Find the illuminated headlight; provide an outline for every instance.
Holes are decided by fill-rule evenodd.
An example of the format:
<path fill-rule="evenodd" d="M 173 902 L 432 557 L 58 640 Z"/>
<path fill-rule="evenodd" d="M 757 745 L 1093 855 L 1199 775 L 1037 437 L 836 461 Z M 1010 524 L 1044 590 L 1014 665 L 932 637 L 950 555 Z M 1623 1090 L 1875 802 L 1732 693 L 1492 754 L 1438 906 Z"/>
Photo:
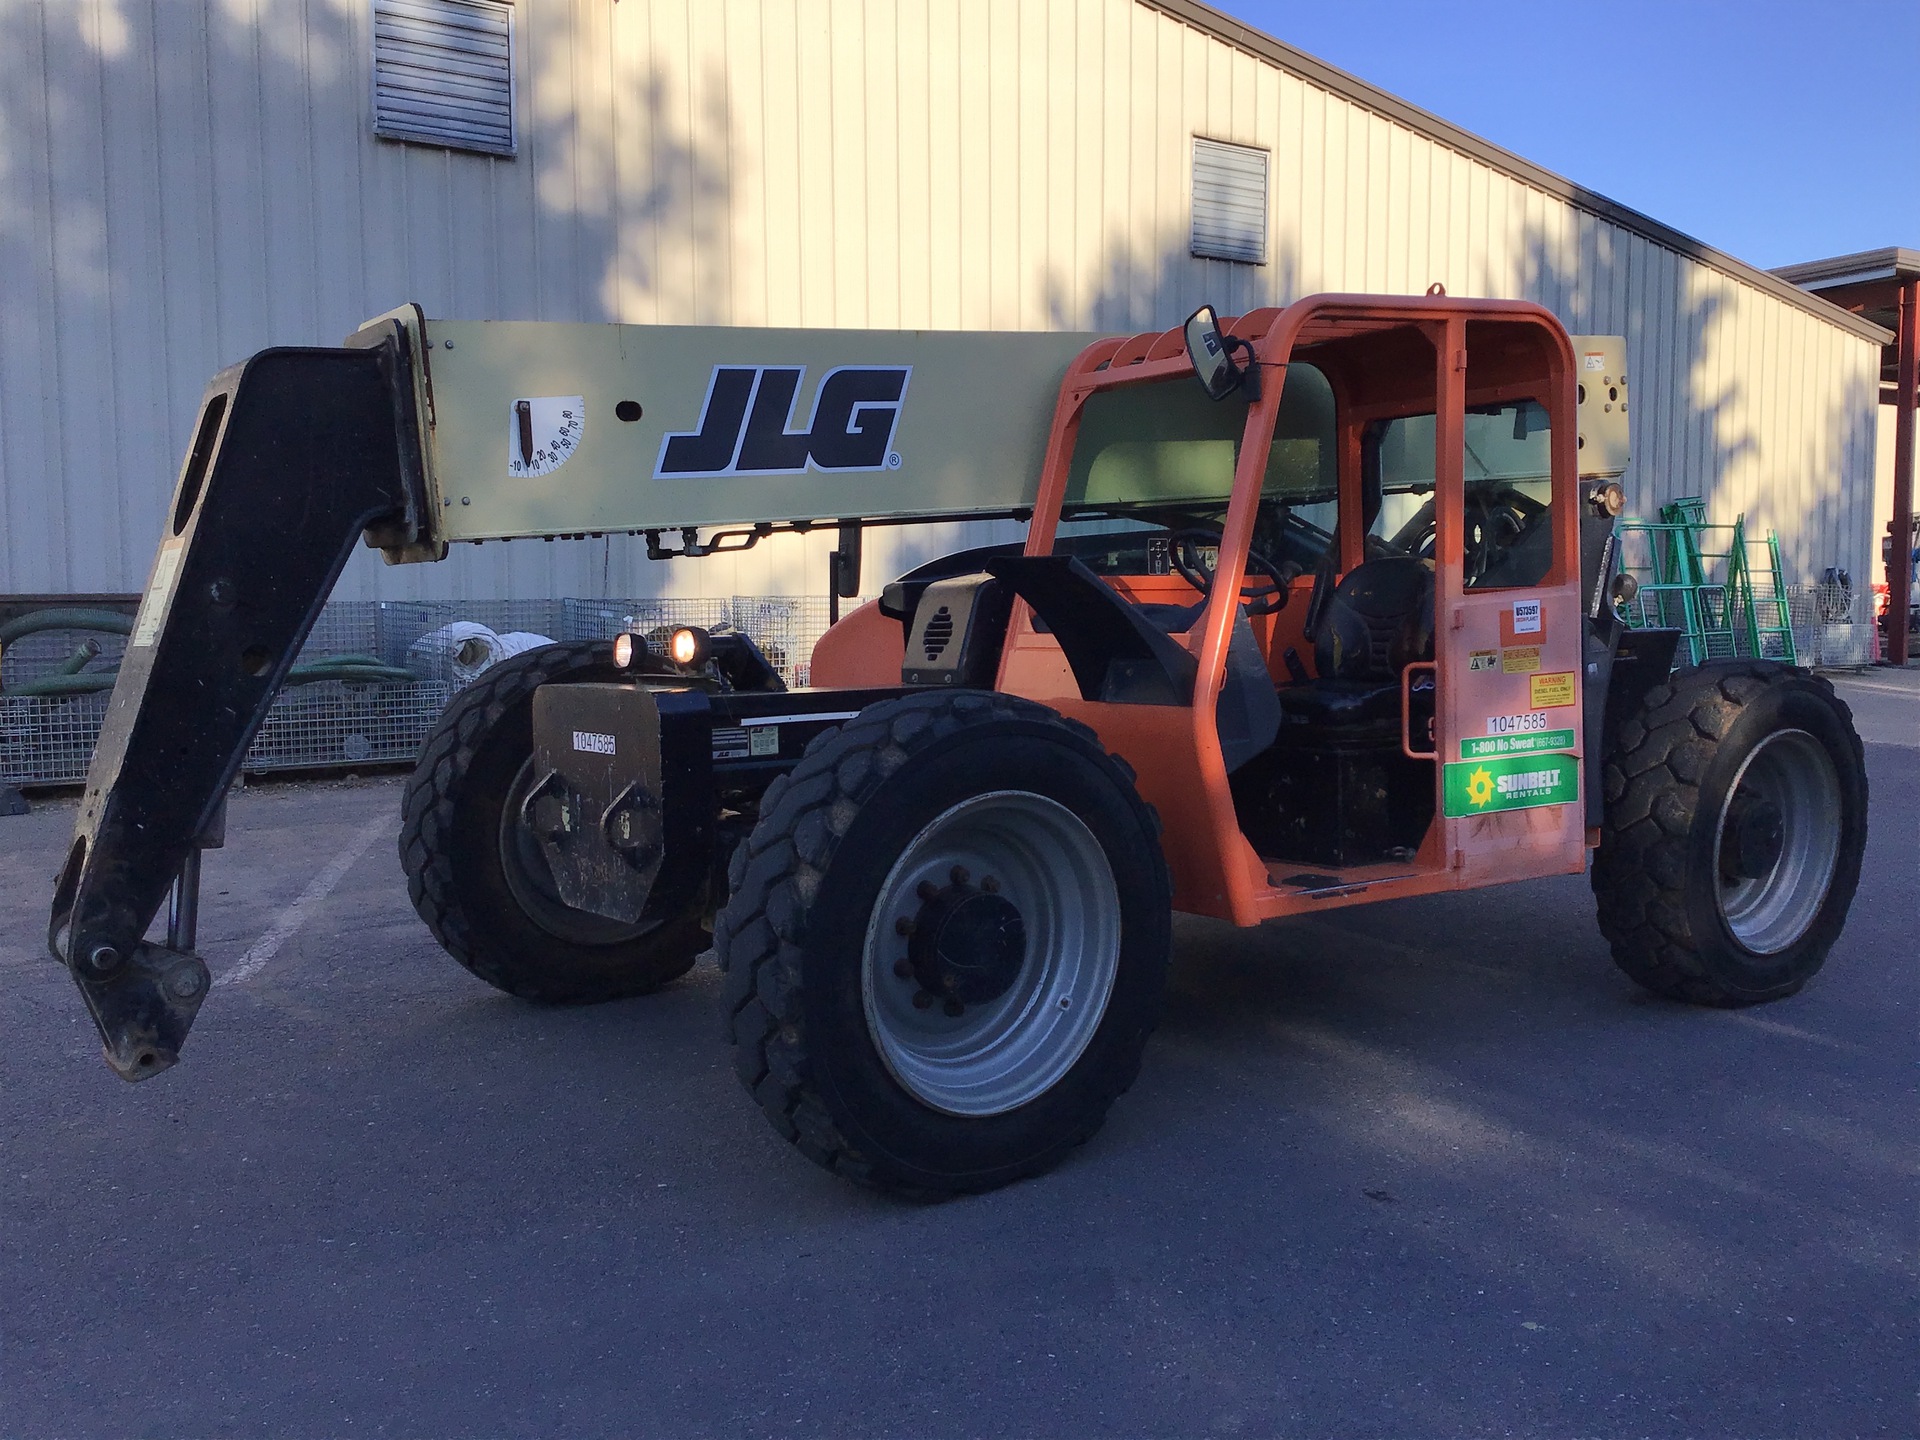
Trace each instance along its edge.
<path fill-rule="evenodd" d="M 613 657 L 616 667 L 623 669 L 628 668 L 633 662 L 636 646 L 636 640 L 632 634 L 623 632 L 615 637 L 613 644 Z"/>
<path fill-rule="evenodd" d="M 707 632 L 697 627 L 682 627 L 673 631 L 668 642 L 668 655 L 674 664 L 683 668 L 691 668 L 702 664 L 706 659 L 709 647 L 709 638 Z"/>
<path fill-rule="evenodd" d="M 1596 513 L 1616 518 L 1623 513 L 1625 504 L 1623 488 L 1617 483 L 1609 483 L 1604 486 L 1596 488 L 1591 495 L 1591 503 Z"/>

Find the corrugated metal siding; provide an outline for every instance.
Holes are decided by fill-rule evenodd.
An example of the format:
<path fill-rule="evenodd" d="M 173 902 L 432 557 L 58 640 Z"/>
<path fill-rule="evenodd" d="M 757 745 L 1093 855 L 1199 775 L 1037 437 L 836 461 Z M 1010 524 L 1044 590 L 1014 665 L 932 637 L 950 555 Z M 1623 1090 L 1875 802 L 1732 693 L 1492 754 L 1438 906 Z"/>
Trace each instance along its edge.
<path fill-rule="evenodd" d="M 415 298 L 433 315 L 758 324 L 1120 329 L 1174 324 L 1203 298 L 1231 312 L 1324 289 L 1528 296 L 1549 305 L 1575 330 L 1627 334 L 1636 408 L 1635 505 L 1690 492 L 1779 528 L 1800 574 L 1834 563 L 1869 574 L 1875 347 L 1832 324 L 1132 0 L 518 0 L 519 158 L 505 160 L 377 140 L 370 119 L 372 7 L 368 0 L 228 0 L 218 7 L 92 0 L 0 0 L 0 591 L 129 588 L 141 583 L 204 379 L 267 343 L 333 343 L 365 316 Z M 724 558 L 652 566 L 630 541 L 484 546 L 441 565 L 384 570 L 372 555 L 356 559 L 338 593 L 349 597 L 819 591 L 831 538 L 821 535 Z M 1233 264 L 1190 256 L 1191 143 L 1196 134 L 1271 152 L 1268 264 Z M 869 544 L 868 585 L 921 557 L 991 531 L 899 532 Z"/>

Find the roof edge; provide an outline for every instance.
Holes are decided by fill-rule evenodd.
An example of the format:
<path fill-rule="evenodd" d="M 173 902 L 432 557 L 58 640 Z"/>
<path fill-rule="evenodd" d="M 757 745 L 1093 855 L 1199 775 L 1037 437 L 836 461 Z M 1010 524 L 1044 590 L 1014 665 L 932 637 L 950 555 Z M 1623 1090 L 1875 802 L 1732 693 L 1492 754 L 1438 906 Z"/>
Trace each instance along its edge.
<path fill-rule="evenodd" d="M 1686 257 L 1701 262 L 1862 339 L 1883 345 L 1893 343 L 1891 333 L 1768 271 L 1731 256 L 1627 206 L 1577 184 L 1336 67 L 1257 30 L 1199 0 L 1137 0 L 1144 5 L 1296 75 L 1418 133 Z"/>
<path fill-rule="evenodd" d="M 1830 286 L 1879 279 L 1908 279 L 1920 277 L 1920 252 L 1902 247 L 1886 247 L 1879 249 L 1859 252 L 1777 267 L 1771 273 L 1798 286 Z"/>

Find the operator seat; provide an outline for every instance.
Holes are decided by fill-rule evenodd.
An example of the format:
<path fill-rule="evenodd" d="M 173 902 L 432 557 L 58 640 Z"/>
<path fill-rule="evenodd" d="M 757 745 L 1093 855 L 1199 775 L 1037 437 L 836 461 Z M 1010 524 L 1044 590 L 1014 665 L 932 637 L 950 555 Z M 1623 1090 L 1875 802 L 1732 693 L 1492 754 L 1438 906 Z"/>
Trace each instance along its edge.
<path fill-rule="evenodd" d="M 1411 555 L 1376 556 L 1353 569 L 1341 580 L 1329 600 L 1314 640 L 1316 678 L 1279 689 L 1282 741 L 1308 728 L 1315 730 L 1399 726 L 1402 670 L 1410 663 L 1432 659 L 1434 652 L 1434 574 L 1428 563 Z M 1431 680 L 1425 682 L 1426 710 L 1431 713 Z"/>

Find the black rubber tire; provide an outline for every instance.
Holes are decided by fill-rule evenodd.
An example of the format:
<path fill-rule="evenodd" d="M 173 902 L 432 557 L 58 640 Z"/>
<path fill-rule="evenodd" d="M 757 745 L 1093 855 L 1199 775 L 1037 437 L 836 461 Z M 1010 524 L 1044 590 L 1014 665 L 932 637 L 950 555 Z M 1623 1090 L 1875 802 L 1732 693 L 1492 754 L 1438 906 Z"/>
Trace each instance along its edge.
<path fill-rule="evenodd" d="M 1619 967 L 1643 987 L 1670 999 L 1733 1008 L 1793 995 L 1821 967 L 1844 923 L 1858 881 L 1866 835 L 1867 787 L 1863 750 L 1849 711 L 1824 678 L 1776 662 L 1746 659 L 1714 662 L 1679 672 L 1649 693 L 1639 713 L 1622 722 L 1604 760 L 1604 824 L 1590 874 L 1600 925 Z M 1785 728 L 1809 733 L 1832 762 L 1841 793 L 1836 863 L 1824 900 L 1799 938 L 1773 954 L 1750 950 L 1728 929 L 1717 898 L 1716 833 L 1728 796 L 1746 760 L 1766 737 Z"/>
<path fill-rule="evenodd" d="M 755 829 L 731 859 L 729 902 L 716 922 L 715 939 L 737 1072 L 776 1130 L 818 1164 L 844 1177 L 878 1188 L 924 1196 L 984 1191 L 1045 1170 L 1097 1131 L 1113 1101 L 1131 1085 L 1160 1012 L 1171 944 L 1171 888 L 1155 813 L 1138 795 L 1129 766 L 1107 753 L 1091 730 L 1041 705 L 991 692 L 949 692 L 884 701 L 811 743 L 797 768 L 768 788 Z M 1121 896 L 1118 970 L 1106 1011 L 1080 1059 L 1046 1092 L 1011 1111 L 986 1117 L 958 1117 L 924 1105 L 892 1078 L 867 1027 L 860 977 L 865 932 L 872 906 L 895 859 L 930 820 L 961 800 L 992 790 L 1025 790 L 1047 796 L 1073 811 L 1100 841 Z"/>
<path fill-rule="evenodd" d="M 608 641 L 580 641 L 544 646 L 499 663 L 455 697 L 427 741 L 405 790 L 399 851 L 413 905 L 443 948 L 474 975 L 503 991 L 528 1000 L 566 1004 L 590 1003 L 652 991 L 687 972 L 710 941 L 701 919 L 706 898 L 639 930 L 581 914 L 575 938 L 562 937 L 527 911 L 508 882 L 500 843 L 502 806 L 532 752 L 532 696 L 540 685 L 555 682 L 617 679 Z M 597 929 L 607 936 L 598 943 L 581 943 Z"/>

